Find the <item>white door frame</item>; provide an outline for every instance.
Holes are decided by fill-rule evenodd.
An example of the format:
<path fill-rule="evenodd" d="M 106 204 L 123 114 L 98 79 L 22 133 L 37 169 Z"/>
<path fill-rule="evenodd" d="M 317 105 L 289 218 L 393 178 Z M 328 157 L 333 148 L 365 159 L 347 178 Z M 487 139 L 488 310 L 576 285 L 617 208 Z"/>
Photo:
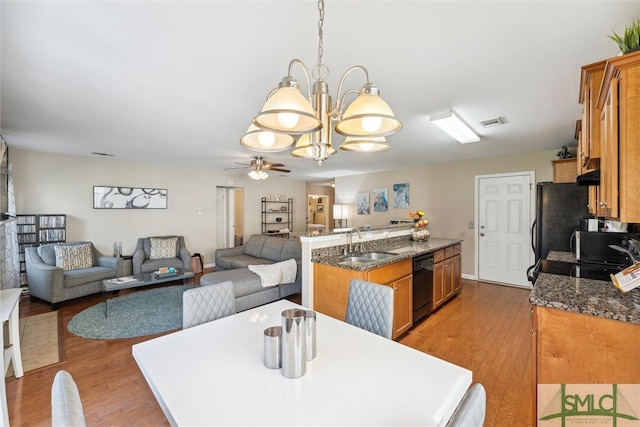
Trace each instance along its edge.
<path fill-rule="evenodd" d="M 479 213 L 479 183 L 480 179 L 495 178 L 502 178 L 516 176 L 529 175 L 532 188 L 530 190 L 530 210 L 529 239 L 528 243 L 529 251 L 529 265 L 533 264 L 535 257 L 534 253 L 531 247 L 531 239 L 532 241 L 531 228 L 532 223 L 535 219 L 536 211 L 536 188 L 535 171 L 524 171 L 522 172 L 514 172 L 497 174 L 479 175 L 475 176 L 474 200 L 474 210 L 475 238 L 474 242 L 475 254 L 475 266 L 474 273 L 476 280 L 479 280 L 479 264 L 480 256 L 479 251 L 480 247 L 479 240 L 479 231 L 478 227 Z"/>

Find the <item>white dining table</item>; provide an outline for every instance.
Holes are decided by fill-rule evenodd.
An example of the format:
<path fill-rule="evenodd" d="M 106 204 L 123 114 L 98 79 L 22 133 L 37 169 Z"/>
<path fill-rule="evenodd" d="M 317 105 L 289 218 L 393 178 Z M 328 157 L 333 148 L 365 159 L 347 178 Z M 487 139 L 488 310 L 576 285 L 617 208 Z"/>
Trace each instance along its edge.
<path fill-rule="evenodd" d="M 2 353 L 2 357 L 0 363 L 4 368 L 3 373 L 5 376 L 9 366 L 12 362 L 15 377 L 19 378 L 23 376 L 23 370 L 19 334 L 19 303 L 22 292 L 20 288 L 7 289 L 0 290 L 0 319 L 2 323 L 0 326 L 0 342 L 4 342 L 4 323 L 8 321 L 9 345 Z M 5 379 L 3 378 L 0 384 L 0 421 L 4 427 L 9 427 L 9 418 L 6 391 Z"/>
<path fill-rule="evenodd" d="M 469 370 L 319 313 L 316 320 L 317 356 L 306 364 L 306 374 L 293 380 L 283 376 L 280 369 L 267 369 L 263 363 L 263 332 L 266 327 L 281 325 L 281 311 L 300 306 L 284 299 L 276 302 L 134 345 L 132 353 L 170 424 L 176 426 L 245 425 L 345 425 L 442 426 L 446 424 L 472 381 L 472 374 Z"/>

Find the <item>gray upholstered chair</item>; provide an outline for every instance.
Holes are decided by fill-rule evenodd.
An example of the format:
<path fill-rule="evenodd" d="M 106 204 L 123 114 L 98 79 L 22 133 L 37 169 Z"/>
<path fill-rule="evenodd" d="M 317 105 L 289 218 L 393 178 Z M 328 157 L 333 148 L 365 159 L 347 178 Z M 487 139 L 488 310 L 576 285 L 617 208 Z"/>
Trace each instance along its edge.
<path fill-rule="evenodd" d="M 348 323 L 389 339 L 392 338 L 393 328 L 394 305 L 393 298 L 393 290 L 391 287 L 357 279 L 351 279 L 348 297 L 346 317 L 345 321 Z"/>
<path fill-rule="evenodd" d="M 202 286 L 187 290 L 183 294 L 183 330 L 194 326 L 228 316 L 235 313 L 235 297 L 233 289 L 233 285 L 231 281 L 226 281 L 210 285 Z"/>
<path fill-rule="evenodd" d="M 184 271 L 190 271 L 191 256 L 190 252 L 186 248 L 183 236 L 155 236 L 153 237 L 139 238 L 132 260 L 132 270 L 134 275 L 153 272 L 163 267 L 171 267 L 184 269 Z M 177 238 L 176 253 L 160 258 L 152 258 L 152 239 L 164 240 Z"/>
<path fill-rule="evenodd" d="M 61 370 L 55 375 L 51 391 L 52 426 L 86 426 L 84 415 L 83 407 L 78 388 L 70 373 L 64 370 Z"/>
<path fill-rule="evenodd" d="M 483 426 L 486 412 L 486 392 L 482 384 L 476 383 L 469 388 L 465 393 L 461 401 L 447 424 L 447 427 L 479 427 Z"/>

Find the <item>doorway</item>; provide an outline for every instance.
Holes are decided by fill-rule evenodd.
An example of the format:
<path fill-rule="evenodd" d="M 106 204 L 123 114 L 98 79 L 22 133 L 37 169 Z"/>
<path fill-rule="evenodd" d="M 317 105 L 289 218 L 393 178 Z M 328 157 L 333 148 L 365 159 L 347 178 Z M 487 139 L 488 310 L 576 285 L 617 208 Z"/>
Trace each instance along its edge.
<path fill-rule="evenodd" d="M 308 195 L 307 214 L 307 231 L 323 231 L 329 228 L 329 208 L 331 207 L 328 196 L 324 195 Z"/>
<path fill-rule="evenodd" d="M 239 187 L 216 187 L 216 248 L 228 248 L 238 246 L 243 244 L 244 224 L 244 189 Z"/>
<path fill-rule="evenodd" d="M 531 247 L 530 225 L 534 216 L 535 202 L 535 173 L 531 171 L 505 174 L 476 176 L 476 216 L 475 221 L 477 225 L 476 246 L 476 276 L 478 280 L 512 285 L 530 288 L 526 271 L 533 261 L 533 254 Z"/>

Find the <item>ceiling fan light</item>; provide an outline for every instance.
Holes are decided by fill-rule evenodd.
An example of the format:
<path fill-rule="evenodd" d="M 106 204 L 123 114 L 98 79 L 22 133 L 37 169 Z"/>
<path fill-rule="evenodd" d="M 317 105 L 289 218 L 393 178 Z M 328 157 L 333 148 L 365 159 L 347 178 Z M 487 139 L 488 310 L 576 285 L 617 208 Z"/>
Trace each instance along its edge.
<path fill-rule="evenodd" d="M 395 118 L 391 109 L 388 105 L 379 95 L 376 91 L 370 93 L 362 89 L 360 94 L 347 108 L 342 118 L 337 124 L 335 128 L 337 133 L 347 136 L 362 137 L 379 137 L 393 134 L 399 131 L 402 127 L 402 123 Z"/>
<path fill-rule="evenodd" d="M 340 149 L 349 151 L 360 152 L 372 152 L 383 151 L 391 148 L 387 141 L 385 137 L 363 138 L 365 137 L 346 137 L 344 142 L 340 147 Z"/>
<path fill-rule="evenodd" d="M 260 169 L 261 170 L 253 170 L 248 173 L 248 175 L 251 179 L 260 181 L 263 180 L 267 179 L 269 175 L 264 171 Z"/>
<path fill-rule="evenodd" d="M 247 132 L 240 140 L 241 145 L 250 150 L 260 152 L 278 152 L 287 150 L 292 145 L 295 143 L 295 138 L 289 134 L 273 132 L 268 130 L 261 129 L 251 123 Z M 268 145 L 270 141 L 272 145 Z"/>
<path fill-rule="evenodd" d="M 264 105 L 260 113 L 254 118 L 253 123 L 259 127 L 268 130 L 293 134 L 302 134 L 315 131 L 322 127 L 321 121 L 317 118 L 313 109 L 309 101 L 305 98 L 297 87 L 280 87 L 271 95 Z"/>

